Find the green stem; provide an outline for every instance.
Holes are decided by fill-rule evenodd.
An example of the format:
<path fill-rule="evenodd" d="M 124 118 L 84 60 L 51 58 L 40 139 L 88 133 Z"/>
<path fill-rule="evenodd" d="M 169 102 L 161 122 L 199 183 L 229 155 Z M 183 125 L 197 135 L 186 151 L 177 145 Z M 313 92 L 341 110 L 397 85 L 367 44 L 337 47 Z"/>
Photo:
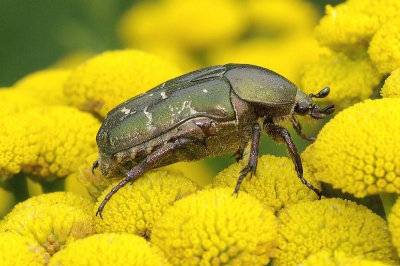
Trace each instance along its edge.
<path fill-rule="evenodd" d="M 22 202 L 23 201 L 29 198 L 29 194 L 27 182 L 27 177 L 23 174 L 19 173 L 17 174 L 16 174 L 11 178 L 2 183 L 2 187 L 6 190 L 11 192 L 15 195 L 14 196 L 16 203 Z"/>
<path fill-rule="evenodd" d="M 46 181 L 44 181 L 40 182 L 40 183 L 42 187 L 43 193 L 49 193 L 59 191 L 64 191 L 65 189 L 65 179 L 58 179 L 60 180 L 50 181 L 52 182 Z"/>
<path fill-rule="evenodd" d="M 380 194 L 380 196 L 384 209 L 386 217 L 387 218 L 391 211 L 391 209 L 396 201 L 398 197 L 398 195 L 396 194 Z"/>

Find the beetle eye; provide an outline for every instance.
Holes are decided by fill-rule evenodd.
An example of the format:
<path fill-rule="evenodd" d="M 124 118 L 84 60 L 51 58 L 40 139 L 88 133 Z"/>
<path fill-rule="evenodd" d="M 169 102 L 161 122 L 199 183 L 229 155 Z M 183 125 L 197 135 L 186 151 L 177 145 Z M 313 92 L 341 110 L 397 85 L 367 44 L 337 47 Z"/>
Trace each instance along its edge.
<path fill-rule="evenodd" d="M 295 107 L 295 112 L 300 115 L 306 115 L 309 111 L 309 105 L 307 103 L 303 102 L 299 103 L 297 103 Z"/>

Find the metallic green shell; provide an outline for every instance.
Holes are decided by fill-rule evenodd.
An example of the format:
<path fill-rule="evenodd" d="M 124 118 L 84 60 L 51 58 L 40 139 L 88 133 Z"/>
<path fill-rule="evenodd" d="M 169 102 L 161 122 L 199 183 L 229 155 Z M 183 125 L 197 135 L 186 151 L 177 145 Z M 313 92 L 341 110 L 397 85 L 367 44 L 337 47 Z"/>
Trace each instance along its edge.
<path fill-rule="evenodd" d="M 195 117 L 208 117 L 218 121 L 231 121 L 235 120 L 235 113 L 230 100 L 231 87 L 227 80 L 221 77 L 226 68 L 222 67 L 211 67 L 184 75 L 164 83 L 145 93 L 131 99 L 119 105 L 109 112 L 98 133 L 96 138 L 100 152 L 108 154 L 114 154 L 118 152 L 141 144 L 160 135 L 169 131 L 173 128 L 179 127 L 182 123 Z"/>
<path fill-rule="evenodd" d="M 258 103 L 266 107 L 277 107 L 286 106 L 289 108 L 293 108 L 294 102 L 298 89 L 295 85 L 284 77 L 268 69 L 256 66 L 243 64 L 226 64 L 226 73 L 223 75 L 229 80 L 233 90 L 243 100 L 253 103 Z"/>

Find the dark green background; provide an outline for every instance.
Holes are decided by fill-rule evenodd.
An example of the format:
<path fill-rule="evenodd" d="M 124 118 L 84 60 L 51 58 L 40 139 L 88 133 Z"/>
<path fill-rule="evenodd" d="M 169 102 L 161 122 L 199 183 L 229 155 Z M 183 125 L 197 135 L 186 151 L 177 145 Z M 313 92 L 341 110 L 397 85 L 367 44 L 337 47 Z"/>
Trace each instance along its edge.
<path fill-rule="evenodd" d="M 131 0 L 14 0 L 0 0 L 0 87 L 9 86 L 22 77 L 30 73 L 47 67 L 63 56 L 71 52 L 79 50 L 86 50 L 96 53 L 106 50 L 123 47 L 116 36 L 115 31 L 116 24 L 121 16 L 135 1 Z M 314 1 L 318 6 L 322 15 L 325 4 L 335 5 L 343 1 L 335 0 L 330 1 L 324 0 L 322 1 Z"/>

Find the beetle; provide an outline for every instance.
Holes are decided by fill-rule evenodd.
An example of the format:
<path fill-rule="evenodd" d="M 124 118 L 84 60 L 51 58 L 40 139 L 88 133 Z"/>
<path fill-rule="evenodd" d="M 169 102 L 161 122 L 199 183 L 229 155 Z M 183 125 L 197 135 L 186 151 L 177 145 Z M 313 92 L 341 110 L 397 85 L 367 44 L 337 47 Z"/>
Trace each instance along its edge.
<path fill-rule="evenodd" d="M 262 130 L 276 143 L 284 142 L 295 167 L 296 172 L 302 183 L 321 197 L 321 192 L 304 179 L 301 159 L 287 129 L 278 123 L 282 120 L 290 120 L 296 132 L 301 138 L 311 141 L 316 139 L 304 135 L 296 115 L 308 116 L 315 120 L 321 119 L 335 111 L 332 103 L 321 110 L 311 98 L 325 98 L 331 92 L 328 86 L 318 93 L 307 95 L 284 77 L 268 69 L 248 64 L 227 64 L 204 68 L 172 79 L 144 93 L 122 103 L 109 112 L 99 130 L 96 139 L 99 150 L 99 158 L 93 163 L 92 172 L 98 167 L 104 177 L 108 178 L 125 173 L 125 178 L 108 193 L 95 213 L 102 218 L 102 212 L 106 204 L 115 193 L 129 182 L 133 182 L 146 172 L 152 169 L 182 161 L 193 161 L 234 151 L 235 161 L 245 160 L 246 165 L 240 173 L 234 193 L 238 193 L 244 177 L 249 173 L 254 174 L 256 170 L 261 132 Z"/>

